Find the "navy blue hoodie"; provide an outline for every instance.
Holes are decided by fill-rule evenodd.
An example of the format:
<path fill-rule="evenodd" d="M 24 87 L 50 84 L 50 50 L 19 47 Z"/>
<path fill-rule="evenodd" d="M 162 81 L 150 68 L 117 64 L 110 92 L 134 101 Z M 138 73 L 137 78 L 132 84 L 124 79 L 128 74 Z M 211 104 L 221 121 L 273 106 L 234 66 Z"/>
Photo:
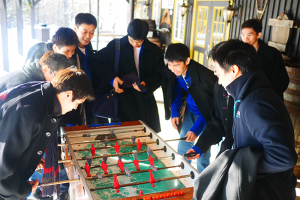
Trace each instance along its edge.
<path fill-rule="evenodd" d="M 234 119 L 233 126 L 234 148 L 249 146 L 255 146 L 264 151 L 261 159 L 258 164 L 257 173 L 274 173 L 286 171 L 294 167 L 296 164 L 298 158 L 294 148 L 294 132 L 292 123 L 290 117 L 282 100 L 275 92 L 262 70 L 248 72 L 238 78 L 228 85 L 226 89 L 234 99 Z"/>

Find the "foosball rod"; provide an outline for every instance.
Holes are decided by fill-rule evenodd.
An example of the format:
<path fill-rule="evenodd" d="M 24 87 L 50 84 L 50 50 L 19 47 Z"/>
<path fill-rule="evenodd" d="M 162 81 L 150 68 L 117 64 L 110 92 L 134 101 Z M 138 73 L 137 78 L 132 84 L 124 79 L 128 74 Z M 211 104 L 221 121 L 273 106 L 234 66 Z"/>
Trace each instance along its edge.
<path fill-rule="evenodd" d="M 107 146 L 105 147 L 99 147 L 95 148 L 95 150 L 104 149 L 114 148 L 114 146 Z M 154 141 L 150 142 L 141 142 L 142 145 L 152 144 L 157 143 L 155 144 L 159 143 L 157 141 Z M 132 146 L 138 145 L 136 143 L 134 144 L 129 144 L 119 145 L 119 147 L 123 147 Z M 85 149 L 73 150 L 74 152 L 85 151 L 90 151 L 90 147 L 89 149 Z"/>
<path fill-rule="evenodd" d="M 70 183 L 77 182 L 81 179 L 69 179 L 71 180 L 66 180 L 54 182 L 48 183 L 39 184 L 38 187 L 50 186 L 60 184 Z"/>
<path fill-rule="evenodd" d="M 179 167 L 183 169 L 184 167 L 183 161 L 180 165 L 171 166 L 165 167 L 157 168 L 155 169 L 159 170 L 174 168 Z M 126 175 L 126 172 L 119 172 L 121 173 L 109 174 L 103 175 L 103 178 L 107 177 L 111 177 L 115 175 Z M 132 171 L 129 173 L 133 174 L 138 173 L 147 172 L 150 170 L 148 169 L 144 169 L 146 170 Z M 96 176 L 92 177 L 88 177 L 84 179 L 86 180 L 95 180 L 100 179 Z"/>
<path fill-rule="evenodd" d="M 70 143 L 70 145 L 81 144 L 92 143 L 103 142 L 106 140 L 93 140 L 91 141 L 86 141 L 78 142 Z M 118 138 L 108 139 L 108 141 L 113 141 L 127 139 L 132 139 L 132 137 L 128 138 L 130 137 L 126 137 L 122 138 Z M 150 135 L 140 136 L 136 136 L 136 138 L 151 137 L 152 137 L 151 133 Z M 63 146 L 66 144 L 61 145 Z"/>
<path fill-rule="evenodd" d="M 69 183 L 77 182 L 81 179 L 71 179 L 67 180 L 59 181 L 55 182 L 39 184 L 38 187 L 52 186 L 53 185 Z M 183 163 L 179 164 L 181 165 L 173 166 L 166 167 L 158 168 L 156 169 L 158 170 L 167 169 L 172 168 L 179 167 L 183 168 Z M 123 173 L 119 173 L 103 175 L 103 178 L 110 177 L 112 177 L 114 175 L 126 175 L 126 174 L 124 171 Z M 150 169 L 145 169 L 147 170 L 133 171 L 131 173 L 131 174 L 144 172 L 148 172 L 149 170 Z M 92 177 L 86 177 L 85 180 L 97 180 L 100 178 Z"/>
<path fill-rule="evenodd" d="M 151 151 L 160 151 L 162 150 L 166 152 L 166 146 L 164 146 L 164 148 L 158 149 L 154 149 Z M 71 162 L 71 160 L 61 160 L 57 163 L 62 163 Z M 106 155 L 106 157 L 114 157 L 120 155 L 118 154 L 109 154 L 111 155 Z M 91 157 L 91 159 L 102 158 L 105 156 L 93 156 L 95 157 Z M 85 157 L 81 157 L 83 158 L 79 158 L 76 160 L 86 160 L 89 158 Z M 143 151 L 139 151 L 136 153 L 145 153 L 149 151 L 147 150 Z M 133 154 L 133 152 L 129 152 L 127 153 L 121 153 L 124 155 Z"/>
<path fill-rule="evenodd" d="M 78 135 L 69 135 L 68 138 L 75 138 L 84 137 L 99 136 L 107 136 L 111 135 L 112 132 L 108 133 L 102 134 L 83 134 L 82 136 Z M 144 129 L 139 129 L 137 130 L 130 130 L 122 132 L 113 132 L 113 134 L 118 134 L 132 132 L 137 132 L 141 131 L 144 132 Z"/>
<path fill-rule="evenodd" d="M 192 171 L 190 175 L 184 175 L 176 177 L 172 177 L 159 179 L 155 179 L 155 183 L 157 183 L 163 181 L 178 179 L 192 177 L 190 178 L 194 178 L 194 174 Z M 124 187 L 133 186 L 137 185 L 150 183 L 150 181 L 143 181 L 141 182 L 137 182 L 133 183 L 125 184 L 120 185 L 120 187 Z M 100 188 L 90 189 L 90 191 L 94 191 L 106 189 L 114 189 L 114 186 L 112 186 L 108 187 Z"/>
<path fill-rule="evenodd" d="M 174 161 L 175 157 L 175 155 L 176 154 L 172 153 L 172 156 L 160 157 L 153 158 L 154 160 L 155 161 L 159 161 L 157 160 L 172 158 Z M 93 168 L 98 168 L 103 166 L 101 165 L 93 165 L 95 166 L 90 166 L 91 170 Z M 148 162 L 149 160 L 150 159 L 146 159 L 142 160 L 139 160 L 139 162 Z M 123 164 L 130 164 L 135 162 L 133 161 L 129 161 L 131 162 L 123 162 Z M 118 163 L 114 163 L 116 164 L 107 164 L 107 166 L 111 166 L 118 165 Z M 81 167 L 79 168 L 83 169 L 86 167 Z"/>

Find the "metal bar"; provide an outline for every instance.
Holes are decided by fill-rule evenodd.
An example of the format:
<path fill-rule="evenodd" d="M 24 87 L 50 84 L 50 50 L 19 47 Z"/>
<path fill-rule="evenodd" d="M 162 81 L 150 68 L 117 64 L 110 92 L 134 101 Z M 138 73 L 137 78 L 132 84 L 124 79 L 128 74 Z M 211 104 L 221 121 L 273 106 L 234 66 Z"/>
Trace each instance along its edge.
<path fill-rule="evenodd" d="M 71 145 L 78 144 L 94 143 L 99 142 L 104 142 L 104 140 L 95 140 L 91 141 L 87 141 L 77 142 L 71 143 Z M 131 138 L 114 138 L 112 139 L 108 139 L 108 141 L 112 141 L 126 139 L 133 139 Z M 136 136 L 136 138 L 149 137 L 151 136 L 149 135 L 145 135 L 147 136 Z M 62 146 L 66 146 L 63 144 L 59 145 Z"/>
<path fill-rule="evenodd" d="M 22 9 L 22 4 L 21 0 L 16 0 L 16 6 L 17 22 L 17 34 L 18 48 L 18 52 L 22 57 L 23 55 L 23 26 Z"/>
<path fill-rule="evenodd" d="M 77 182 L 81 180 L 79 179 L 70 179 L 72 180 L 68 180 L 53 182 L 49 183 L 39 184 L 38 187 L 41 187 L 54 185 L 68 183 Z"/>
<path fill-rule="evenodd" d="M 106 136 L 106 135 L 108 136 L 112 133 L 106 133 L 102 134 L 91 134 L 88 136 L 86 135 L 88 134 L 83 134 L 81 137 L 80 135 L 68 136 L 70 138 L 86 137 L 96 136 Z M 120 132 L 112 132 L 115 134 L 125 133 L 132 132 L 136 132 L 143 131 L 143 129 L 138 129 L 140 130 L 131 130 Z"/>
<path fill-rule="evenodd" d="M 119 156 L 119 154 L 112 154 L 108 155 L 105 155 L 108 157 L 112 157 Z M 160 148 L 162 149 L 154 149 L 150 151 L 158 151 L 165 150 L 165 148 Z M 103 156 L 96 156 L 92 157 L 92 159 L 98 158 L 102 158 L 105 156 Z M 81 157 L 83 158 L 79 158 L 76 160 L 87 160 L 87 157 Z M 143 151 L 139 151 L 136 153 L 145 153 L 149 151 L 147 150 Z M 134 154 L 132 153 L 134 152 L 130 152 L 126 153 L 121 153 L 124 155 Z"/>
<path fill-rule="evenodd" d="M 171 180 L 183 178 L 192 177 L 192 175 L 182 175 L 184 176 L 172 177 L 160 179 L 155 179 L 155 183 L 168 180 Z M 134 183 L 124 184 L 120 185 L 120 187 L 134 186 L 137 185 L 150 183 L 150 181 L 144 181 L 140 182 L 136 182 Z M 114 186 L 111 186 L 109 187 L 100 188 L 90 189 L 90 191 L 95 191 L 99 190 L 108 189 L 114 188 Z"/>
<path fill-rule="evenodd" d="M 95 150 L 102 149 L 114 148 L 114 146 L 107 146 L 105 147 L 99 147 L 95 148 Z M 129 144 L 119 145 L 120 147 L 133 146 L 137 145 L 137 143 L 133 144 Z M 152 141 L 154 142 L 141 142 L 142 145 L 151 144 L 157 143 L 157 141 Z M 83 151 L 88 151 L 91 149 L 89 148 L 90 149 L 85 149 L 73 150 L 74 152 Z"/>
<path fill-rule="evenodd" d="M 2 58 L 3 70 L 9 72 L 9 63 L 8 46 L 8 42 L 7 25 L 7 15 L 6 0 L 0 0 L 1 4 L 0 14 L 1 24 L 1 34 L 2 52 Z"/>
<path fill-rule="evenodd" d="M 172 156 L 167 156 L 165 157 L 159 157 L 153 158 L 154 160 L 155 161 L 163 159 L 172 158 L 174 157 Z M 95 166 L 90 166 L 91 169 L 94 168 L 102 167 L 102 165 L 93 165 Z M 143 160 L 139 160 L 139 162 L 149 162 L 149 159 L 145 159 Z M 130 164 L 135 162 L 133 161 L 129 161 L 131 162 L 123 162 L 123 164 Z M 107 164 L 107 166 L 111 166 L 118 165 L 118 163 L 114 163 L 116 164 Z M 83 169 L 86 167 L 81 167 L 81 169 Z"/>
<path fill-rule="evenodd" d="M 35 24 L 35 9 L 34 0 L 32 0 L 31 15 L 31 35 L 32 39 L 35 39 L 35 32 L 34 28 Z"/>
<path fill-rule="evenodd" d="M 123 172 L 119 173 L 111 174 L 103 175 L 103 178 L 110 177 L 112 177 L 114 175 L 126 175 L 126 172 Z M 172 168 L 181 167 L 181 165 L 175 165 L 177 166 L 172 166 L 157 168 L 157 170 L 169 169 Z M 151 169 L 144 169 L 146 170 L 132 171 L 131 170 L 131 174 L 146 172 L 147 172 Z M 87 177 L 86 180 L 98 180 L 98 177 L 94 176 L 96 177 Z"/>
<path fill-rule="evenodd" d="M 99 13 L 100 13 L 99 10 L 100 9 L 99 6 L 99 0 L 97 0 L 97 20 L 98 22 L 96 36 L 96 49 L 98 52 L 99 46 L 99 18 L 100 20 Z"/>

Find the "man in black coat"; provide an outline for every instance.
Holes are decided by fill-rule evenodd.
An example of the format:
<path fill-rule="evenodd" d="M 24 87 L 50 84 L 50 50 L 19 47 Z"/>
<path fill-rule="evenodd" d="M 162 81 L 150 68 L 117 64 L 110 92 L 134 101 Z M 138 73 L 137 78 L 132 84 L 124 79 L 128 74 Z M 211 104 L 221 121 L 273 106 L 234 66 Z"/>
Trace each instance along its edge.
<path fill-rule="evenodd" d="M 94 74 L 98 77 L 99 85 L 100 83 L 109 91 L 114 88 L 119 97 L 118 108 L 118 120 L 123 121 L 143 120 L 151 128 L 156 132 L 160 132 L 160 125 L 158 111 L 155 98 L 154 98 L 153 93 L 161 84 L 162 76 L 161 71 L 164 66 L 163 54 L 157 45 L 153 44 L 146 38 L 149 28 L 146 22 L 135 18 L 128 26 L 128 35 L 120 39 L 120 53 L 118 73 L 114 72 L 115 57 L 116 51 L 116 40 L 111 41 L 107 46 L 93 55 L 92 64 L 95 71 Z M 123 85 L 123 77 L 133 72 L 140 81 L 142 86 L 146 87 L 146 90 L 142 91 L 136 83 L 129 83 L 131 87 L 121 89 L 119 85 Z"/>
<path fill-rule="evenodd" d="M 166 117 L 169 117 L 171 110 L 172 124 L 173 127 L 178 130 L 180 116 L 180 112 L 182 104 L 183 93 L 187 93 L 186 104 L 183 123 L 180 132 L 180 137 L 182 138 L 187 137 L 185 141 L 180 141 L 178 145 L 178 153 L 183 154 L 189 150 L 194 143 L 195 139 L 200 135 L 206 126 L 206 122 L 211 119 L 210 111 L 212 106 L 213 96 L 213 86 L 217 79 L 214 75 L 212 71 L 189 58 L 189 49 L 186 45 L 178 43 L 169 45 L 165 57 L 168 63 L 168 67 L 163 70 L 163 88 L 165 107 Z M 203 171 L 210 163 L 210 151 L 207 151 L 201 158 L 197 160 L 197 168 L 199 172 Z"/>
<path fill-rule="evenodd" d="M 295 199 L 295 193 L 296 179 L 293 173 L 294 167 L 297 162 L 297 155 L 294 148 L 295 146 L 293 125 L 282 99 L 276 94 L 266 76 L 260 68 L 259 70 L 257 54 L 254 47 L 237 40 L 228 40 L 230 41 L 218 43 L 212 50 L 212 64 L 214 68 L 215 74 L 219 79 L 219 83 L 223 86 L 234 99 L 234 122 L 232 130 L 234 141 L 233 148 L 252 146 L 261 151 L 262 156 L 257 165 L 257 172 L 256 185 L 252 195 L 252 199 Z M 253 188 L 239 188 L 239 190 L 248 190 Z M 245 176 L 240 178 L 245 180 L 249 177 Z"/>
<path fill-rule="evenodd" d="M 263 70 L 274 89 L 281 99 L 283 99 L 283 92 L 287 89 L 289 82 L 289 78 L 286 70 L 284 64 L 282 57 L 279 51 L 273 47 L 271 47 L 264 43 L 260 38 L 262 35 L 262 24 L 260 20 L 256 19 L 249 19 L 242 24 L 241 29 L 241 35 L 242 41 L 251 45 L 256 49 L 258 57 L 258 63 L 259 67 Z"/>
<path fill-rule="evenodd" d="M 26 199 L 29 195 L 34 193 L 38 184 L 38 179 L 34 182 L 27 182 L 28 179 L 36 169 L 49 142 L 57 126 L 61 116 L 74 109 L 77 109 L 78 105 L 83 103 L 86 99 L 93 100 L 94 96 L 90 80 L 82 70 L 70 69 L 66 69 L 57 74 L 51 82 L 30 82 L 5 91 L 0 94 L 0 136 L 0 160 L 1 164 L 0 171 L 0 197 L 6 199 Z"/>
<path fill-rule="evenodd" d="M 61 71 L 66 68 L 76 65 L 75 59 L 67 59 L 67 57 L 61 54 L 55 53 L 53 51 L 49 51 L 44 54 L 38 63 L 34 63 L 34 62 L 24 65 L 21 70 L 16 71 L 5 75 L 0 78 L 0 93 L 15 86 L 25 83 L 35 81 L 51 81 L 57 73 Z"/>

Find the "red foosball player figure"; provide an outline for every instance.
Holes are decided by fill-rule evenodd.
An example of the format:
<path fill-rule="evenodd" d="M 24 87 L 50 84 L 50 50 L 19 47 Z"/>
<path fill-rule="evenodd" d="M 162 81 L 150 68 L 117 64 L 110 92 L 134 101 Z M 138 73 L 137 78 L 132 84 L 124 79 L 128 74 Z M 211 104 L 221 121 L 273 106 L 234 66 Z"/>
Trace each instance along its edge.
<path fill-rule="evenodd" d="M 95 150 L 96 150 L 94 146 L 94 144 L 92 144 L 92 146 L 90 150 L 93 157 L 94 155 L 95 157 Z"/>
<path fill-rule="evenodd" d="M 119 193 L 119 189 L 120 187 L 117 177 L 117 175 L 113 175 L 114 181 L 114 189 L 116 189 L 116 192 Z"/>
<path fill-rule="evenodd" d="M 134 164 L 138 172 L 140 170 L 139 166 L 139 162 L 136 158 L 134 161 Z"/>
<path fill-rule="evenodd" d="M 150 155 L 148 156 L 150 165 L 152 165 L 154 168 L 154 158 L 150 157 L 152 156 Z"/>
<path fill-rule="evenodd" d="M 85 165 L 85 170 L 87 174 L 87 177 L 91 177 L 90 172 L 90 167 L 87 162 Z"/>
<path fill-rule="evenodd" d="M 139 196 L 143 196 L 144 195 L 142 190 L 140 190 L 139 195 Z"/>
<path fill-rule="evenodd" d="M 140 139 L 138 139 L 137 146 L 138 151 L 141 151 L 141 147 L 142 145 L 140 141 Z"/>
<path fill-rule="evenodd" d="M 122 174 L 124 172 L 123 163 L 119 158 L 118 160 L 118 165 L 121 171 Z"/>
<path fill-rule="evenodd" d="M 102 162 L 102 168 L 104 172 L 104 174 L 108 174 L 107 169 L 107 165 L 103 160 Z"/>
<path fill-rule="evenodd" d="M 117 142 L 115 142 L 115 146 L 114 147 L 117 154 L 119 153 L 119 144 L 118 146 Z"/>
<path fill-rule="evenodd" d="M 154 177 L 152 173 L 152 170 L 149 170 L 150 177 L 149 178 L 150 184 L 152 184 L 152 187 L 155 187 L 154 182 L 155 184 L 155 181 Z"/>

